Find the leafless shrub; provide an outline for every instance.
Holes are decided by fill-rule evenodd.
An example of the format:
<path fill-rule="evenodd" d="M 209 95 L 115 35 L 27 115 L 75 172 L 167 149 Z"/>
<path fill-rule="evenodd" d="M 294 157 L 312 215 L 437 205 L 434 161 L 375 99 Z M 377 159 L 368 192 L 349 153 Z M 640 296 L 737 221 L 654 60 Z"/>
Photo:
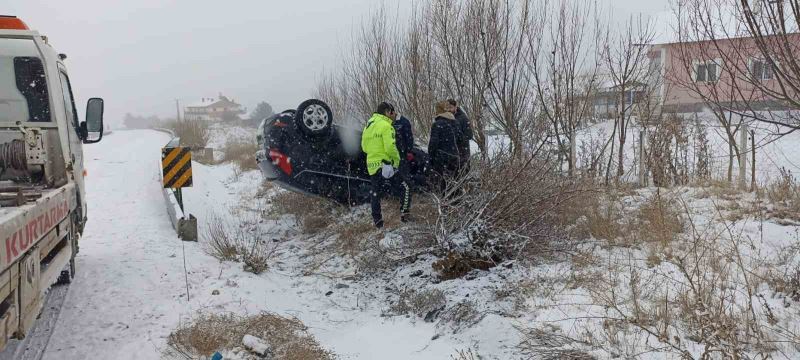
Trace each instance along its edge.
<path fill-rule="evenodd" d="M 523 340 L 520 344 L 519 347 L 523 354 L 530 356 L 531 359 L 542 360 L 595 360 L 596 358 L 583 351 L 575 349 L 577 347 L 591 347 L 591 344 L 585 343 L 561 334 L 560 329 L 556 328 L 544 329 L 538 328 L 523 330 Z"/>
<path fill-rule="evenodd" d="M 205 235 L 207 253 L 221 261 L 232 261 L 237 259 L 241 247 L 240 243 L 241 239 L 237 239 L 230 231 L 226 220 L 218 216 L 209 220 Z"/>
<path fill-rule="evenodd" d="M 462 176 L 450 184 L 443 194 L 434 194 L 438 214 L 433 235 L 441 248 L 462 254 L 464 259 L 481 259 L 496 262 L 553 249 L 551 240 L 558 237 L 557 215 L 565 201 L 577 193 L 574 183 L 559 176 L 554 168 L 554 164 L 534 150 L 524 159 L 515 158 L 511 153 L 502 153 L 473 164 L 474 177 Z"/>
<path fill-rule="evenodd" d="M 392 313 L 400 315 L 411 314 L 424 318 L 428 321 L 432 322 L 441 310 L 443 310 L 446 304 L 446 296 L 441 290 L 435 289 L 425 289 L 423 290 L 409 289 L 401 292 L 396 303 L 391 306 Z"/>
<path fill-rule="evenodd" d="M 255 156 L 258 146 L 255 141 L 248 141 L 240 139 L 228 139 L 225 144 L 224 148 L 222 150 L 224 155 L 222 159 L 223 162 L 232 162 L 237 166 L 240 171 L 255 170 L 258 168 Z"/>
<path fill-rule="evenodd" d="M 610 161 L 610 155 L 606 150 L 610 142 L 610 137 L 605 130 L 601 129 L 597 133 L 589 132 L 586 137 L 582 139 L 577 149 L 578 165 L 581 177 L 585 180 L 595 181 L 596 179 L 601 178 L 604 173 L 606 173 L 605 169 L 606 163 Z"/>
<path fill-rule="evenodd" d="M 769 217 L 782 220 L 788 223 L 794 222 L 800 224 L 800 185 L 789 170 L 782 168 L 780 176 L 778 180 L 768 185 L 766 192 L 767 198 L 771 203 L 766 212 Z"/>
<path fill-rule="evenodd" d="M 767 190 L 768 199 L 775 204 L 780 204 L 793 209 L 800 210 L 800 187 L 790 170 L 783 168 L 781 170 L 780 178 L 769 186 Z"/>
<path fill-rule="evenodd" d="M 242 339 L 246 334 L 267 340 L 272 348 L 272 356 L 276 359 L 298 360 L 317 359 L 336 359 L 335 355 L 331 352 L 322 348 L 316 340 L 307 332 L 307 328 L 298 320 L 293 318 L 285 318 L 274 314 L 264 313 L 253 316 L 241 316 L 233 314 L 216 314 L 200 313 L 188 323 L 183 323 L 174 331 L 170 334 L 167 341 L 169 348 L 165 351 L 165 355 L 171 358 L 192 359 L 208 359 L 214 352 L 228 350 L 243 349 Z"/>
<path fill-rule="evenodd" d="M 203 236 L 205 250 L 210 255 L 222 261 L 239 261 L 243 262 L 245 270 L 257 274 L 267 270 L 276 250 L 276 245 L 271 242 L 271 237 L 267 230 L 261 226 L 259 216 L 255 214 L 234 215 L 230 212 L 222 215 L 212 214 Z"/>
<path fill-rule="evenodd" d="M 688 168 L 685 163 L 685 159 L 689 157 L 686 154 L 688 147 L 688 137 L 685 130 L 684 122 L 675 115 L 670 115 L 658 124 L 650 129 L 648 141 L 648 147 L 646 150 L 647 166 L 650 171 L 653 180 L 653 184 L 657 187 L 668 187 L 674 185 L 685 185 L 688 181 Z M 673 156 L 675 154 L 681 154 L 685 156 L 678 155 Z"/>
<path fill-rule="evenodd" d="M 445 326 L 452 330 L 453 333 L 458 333 L 463 330 L 471 328 L 478 324 L 484 318 L 484 314 L 480 312 L 476 309 L 476 304 L 472 301 L 464 300 L 444 310 L 440 317 L 439 326 Z"/>
<path fill-rule="evenodd" d="M 709 180 L 711 176 L 712 159 L 711 150 L 708 138 L 707 129 L 700 121 L 695 121 L 695 160 L 696 168 L 694 174 L 695 181 L 700 181 Z"/>
<path fill-rule="evenodd" d="M 467 349 L 465 350 L 457 350 L 456 354 L 455 355 L 451 355 L 451 360 L 478 360 L 482 358 L 471 350 L 473 349 Z"/>
<path fill-rule="evenodd" d="M 210 138 L 209 124 L 205 121 L 197 120 L 184 120 L 171 123 L 168 126 L 172 128 L 180 139 L 181 146 L 196 148 L 205 148 L 207 145 Z"/>
<path fill-rule="evenodd" d="M 257 238 L 259 239 L 251 239 L 249 247 L 243 249 L 242 260 L 244 266 L 244 270 L 255 274 L 259 274 L 269 269 L 271 259 L 274 257 L 275 247 L 270 244 L 267 239 Z"/>

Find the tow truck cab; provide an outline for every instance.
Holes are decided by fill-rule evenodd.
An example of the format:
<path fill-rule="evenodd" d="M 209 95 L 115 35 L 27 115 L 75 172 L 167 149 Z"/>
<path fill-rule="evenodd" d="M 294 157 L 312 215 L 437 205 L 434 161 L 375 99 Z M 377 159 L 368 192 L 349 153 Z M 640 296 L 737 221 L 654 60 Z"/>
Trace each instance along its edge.
<path fill-rule="evenodd" d="M 84 122 L 79 120 L 64 54 L 59 54 L 49 43 L 46 37 L 31 29 L 17 17 L 0 15 L 0 351 L 9 339 L 24 337 L 38 315 L 47 289 L 56 281 L 68 281 L 75 274 L 74 259 L 87 218 L 82 144 L 98 143 L 103 137 L 103 99 L 93 98 L 88 100 Z"/>

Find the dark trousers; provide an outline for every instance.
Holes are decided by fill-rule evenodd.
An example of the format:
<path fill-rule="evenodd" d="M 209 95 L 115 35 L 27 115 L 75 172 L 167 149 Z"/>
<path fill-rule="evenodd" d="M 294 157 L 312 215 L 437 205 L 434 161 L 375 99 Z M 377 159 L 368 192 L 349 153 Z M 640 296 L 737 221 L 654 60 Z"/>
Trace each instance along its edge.
<path fill-rule="evenodd" d="M 395 174 L 391 179 L 384 179 L 380 172 L 370 176 L 371 184 L 371 207 L 373 220 L 375 224 L 382 221 L 381 200 L 385 194 L 390 194 L 399 197 L 401 204 L 401 214 L 406 214 L 410 211 L 411 203 L 411 194 L 409 186 L 403 175 L 399 172 Z"/>
<path fill-rule="evenodd" d="M 431 165 L 432 175 L 430 183 L 432 187 L 440 192 L 444 192 L 448 185 L 455 181 L 459 172 L 459 163 L 457 158 L 450 158 L 446 159 L 438 158 L 432 160 Z"/>

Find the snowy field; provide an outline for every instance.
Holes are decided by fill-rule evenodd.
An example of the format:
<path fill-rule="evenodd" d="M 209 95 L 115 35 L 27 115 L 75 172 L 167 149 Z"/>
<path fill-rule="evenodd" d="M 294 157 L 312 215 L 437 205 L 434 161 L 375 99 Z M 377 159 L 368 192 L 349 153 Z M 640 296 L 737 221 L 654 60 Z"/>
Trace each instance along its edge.
<path fill-rule="evenodd" d="M 681 290 L 682 277 L 672 261 L 673 252 L 652 244 L 623 248 L 610 241 L 594 238 L 578 250 L 585 262 L 558 262 L 521 265 L 513 262 L 451 281 L 439 281 L 431 267 L 434 257 L 424 256 L 409 264 L 373 277 L 353 276 L 347 262 L 333 256 L 312 274 L 307 269 L 316 255 L 311 249 L 326 239 L 304 234 L 290 217 L 263 218 L 259 226 L 265 241 L 274 243 L 277 250 L 270 269 L 259 276 L 244 271 L 240 262 L 220 262 L 204 251 L 205 242 L 185 243 L 178 241 L 167 217 L 159 180 L 159 149 L 169 140 L 166 134 L 153 131 L 118 131 L 98 145 L 86 147 L 89 220 L 77 260 L 78 273 L 69 291 L 44 359 L 157 359 L 163 356 L 169 333 L 201 313 L 257 314 L 265 311 L 301 320 L 321 345 L 344 359 L 449 359 L 457 350 L 472 349 L 484 359 L 524 359 L 519 345 L 527 339 L 542 339 L 541 330 L 564 348 L 576 349 L 604 360 L 614 354 L 623 358 L 670 359 L 668 352 L 653 351 L 651 342 L 640 332 L 608 325 L 615 314 L 598 300 L 596 284 L 616 284 L 622 299 L 635 288 L 633 278 L 648 284 L 665 284 L 647 292 L 656 298 L 662 288 L 673 294 Z M 792 247 L 798 243 L 798 224 L 771 218 L 769 206 L 742 216 L 730 200 L 741 206 L 760 206 L 752 194 L 710 195 L 705 189 L 679 188 L 663 192 L 663 196 L 683 203 L 697 215 L 697 228 L 706 233 L 723 233 L 717 220 L 735 218 L 726 232 L 735 236 L 717 238 L 721 258 L 734 252 L 743 256 L 750 269 L 769 268 L 790 272 L 800 257 Z M 200 232 L 218 217 L 248 218 L 271 207 L 270 198 L 283 190 L 263 186 L 258 171 L 237 172 L 231 164 L 208 166 L 193 164 L 194 188 L 185 190 L 186 210 L 198 217 Z M 447 322 L 390 314 L 389 308 L 402 290 L 441 290 L 450 309 L 468 303 L 475 313 L 456 327 Z M 795 135 L 762 146 L 762 160 L 765 183 L 778 167 L 799 164 L 796 148 L 800 138 Z M 794 331 L 800 327 L 797 308 L 790 299 L 764 282 L 750 298 L 762 299 L 775 313 L 780 327 Z M 622 220 L 635 217 L 639 207 L 657 195 L 655 189 L 642 189 L 617 198 Z M 394 235 L 376 235 L 375 241 L 388 247 Z M 340 220 L 369 215 L 362 206 Z M 800 354 L 787 345 L 783 352 L 790 358 Z M 217 133 L 214 143 L 221 147 L 226 137 Z M 676 241 L 676 254 L 686 247 L 683 241 Z M 238 129 L 234 136 L 249 136 Z M 683 333 L 676 338 L 689 342 Z M 696 355 L 702 349 L 690 347 Z"/>
<path fill-rule="evenodd" d="M 788 129 L 756 124 L 749 127 L 755 134 L 756 176 L 758 185 L 766 185 L 778 178 L 782 168 L 797 174 L 800 170 L 800 132 L 789 133 Z M 711 177 L 720 180 L 727 177 L 729 154 L 726 131 L 715 122 L 702 122 L 708 145 L 708 162 Z M 579 131 L 577 145 L 579 167 L 583 166 L 581 154 L 582 150 L 597 149 L 608 140 L 613 131 L 614 124 L 610 120 L 593 124 Z M 636 181 L 639 168 L 638 154 L 642 127 L 632 125 L 629 129 L 625 149 L 625 180 L 632 182 Z M 687 143 L 685 153 L 679 154 L 674 145 L 672 149 L 676 156 L 685 157 L 685 162 L 690 169 L 696 167 L 698 151 L 701 145 L 697 135 L 701 131 L 691 122 L 686 122 L 684 128 Z M 751 176 L 752 144 L 748 136 L 746 147 L 747 157 L 746 174 L 749 182 Z M 734 159 L 733 178 L 736 179 L 739 173 L 739 162 Z M 617 160 L 618 144 L 615 144 L 614 164 Z M 740 142 L 740 135 L 736 133 L 736 141 Z"/>

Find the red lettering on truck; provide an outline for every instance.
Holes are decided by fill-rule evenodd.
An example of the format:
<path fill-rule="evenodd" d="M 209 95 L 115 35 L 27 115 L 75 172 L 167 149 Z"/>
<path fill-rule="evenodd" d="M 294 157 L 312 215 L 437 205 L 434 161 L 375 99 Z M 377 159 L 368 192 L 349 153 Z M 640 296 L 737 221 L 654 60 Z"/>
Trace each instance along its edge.
<path fill-rule="evenodd" d="M 6 252 L 7 258 L 5 262 L 10 263 L 11 259 L 18 257 L 19 252 L 17 248 L 17 233 L 15 232 L 12 237 L 7 238 L 5 241 L 6 248 Z"/>
<path fill-rule="evenodd" d="M 69 214 L 69 204 L 65 201 L 47 210 L 42 214 L 30 220 L 29 222 L 18 229 L 9 237 L 5 239 L 6 264 L 9 264 L 22 253 L 24 253 L 39 237 L 43 235 Z"/>

